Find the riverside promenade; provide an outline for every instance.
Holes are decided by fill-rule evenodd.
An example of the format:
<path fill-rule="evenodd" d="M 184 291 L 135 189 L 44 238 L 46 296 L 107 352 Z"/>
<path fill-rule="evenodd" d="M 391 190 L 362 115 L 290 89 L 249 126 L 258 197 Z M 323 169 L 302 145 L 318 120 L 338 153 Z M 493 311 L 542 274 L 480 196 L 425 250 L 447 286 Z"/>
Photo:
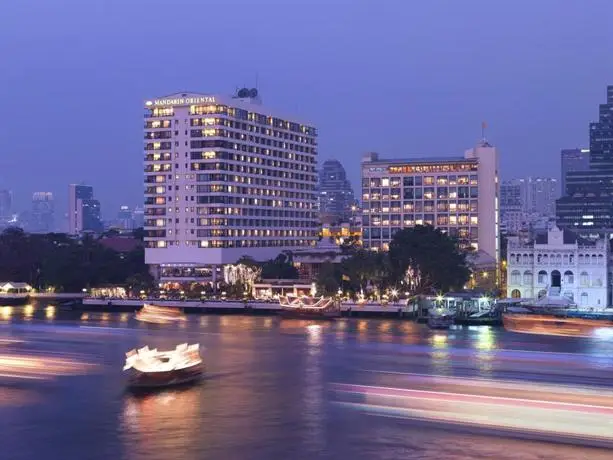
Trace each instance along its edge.
<path fill-rule="evenodd" d="M 182 308 L 185 313 L 214 313 L 225 314 L 229 313 L 248 314 L 275 314 L 282 309 L 278 302 L 254 301 L 231 301 L 211 300 L 207 301 L 195 300 L 128 299 L 86 298 L 82 300 L 83 309 L 91 311 L 117 312 L 130 311 L 140 308 L 146 303 L 169 307 Z M 414 318 L 417 314 L 413 307 L 399 302 L 385 305 L 372 303 L 360 304 L 344 302 L 341 305 L 341 310 L 344 316 L 357 316 Z"/>

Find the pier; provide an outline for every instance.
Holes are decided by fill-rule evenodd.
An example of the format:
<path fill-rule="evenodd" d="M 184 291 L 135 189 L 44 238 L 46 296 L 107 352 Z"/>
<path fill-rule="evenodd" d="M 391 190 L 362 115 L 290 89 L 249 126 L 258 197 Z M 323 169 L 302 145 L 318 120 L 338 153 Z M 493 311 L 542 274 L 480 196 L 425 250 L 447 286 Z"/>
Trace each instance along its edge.
<path fill-rule="evenodd" d="M 141 307 L 146 303 L 169 307 L 182 308 L 185 313 L 213 313 L 226 314 L 230 313 L 249 314 L 275 314 L 281 310 L 281 305 L 277 302 L 256 301 L 214 300 L 209 301 L 193 300 L 130 299 L 83 298 L 82 303 L 82 309 L 92 311 L 119 312 L 132 311 Z M 394 317 L 415 319 L 417 312 L 412 305 L 394 304 L 383 305 L 377 304 L 341 303 L 341 309 L 343 316 L 353 317 Z"/>

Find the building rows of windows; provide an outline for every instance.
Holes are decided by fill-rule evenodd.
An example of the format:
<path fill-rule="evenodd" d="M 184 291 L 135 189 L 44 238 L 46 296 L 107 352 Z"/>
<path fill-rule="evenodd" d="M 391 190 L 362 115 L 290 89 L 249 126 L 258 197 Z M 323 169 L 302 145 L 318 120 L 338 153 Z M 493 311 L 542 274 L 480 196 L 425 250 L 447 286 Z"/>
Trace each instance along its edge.
<path fill-rule="evenodd" d="M 578 262 L 579 265 L 605 265 L 605 257 L 601 254 L 594 254 L 582 253 L 577 256 L 574 254 L 559 254 L 555 255 L 541 254 L 536 254 L 536 263 L 541 264 L 564 265 L 569 265 Z M 514 264 L 519 264 L 530 265 L 535 263 L 535 254 L 525 254 L 511 253 L 509 256 L 509 263 Z"/>
<path fill-rule="evenodd" d="M 245 239 L 215 240 L 153 240 L 145 241 L 145 248 L 157 248 L 178 247 L 183 246 L 205 248 L 249 248 L 272 247 L 294 247 L 310 245 L 312 239 L 281 239 L 277 238 L 271 239 L 263 239 L 259 236 L 258 239 L 252 240 Z"/>
<path fill-rule="evenodd" d="M 435 185 L 439 186 L 472 185 L 478 185 L 478 177 L 475 173 L 470 175 L 452 175 L 426 176 L 382 177 L 362 178 L 362 188 L 399 187 L 422 186 Z"/>
<path fill-rule="evenodd" d="M 310 221 L 293 220 L 257 219 L 223 219 L 219 218 L 207 219 L 202 219 L 186 218 L 186 222 L 189 219 L 191 226 L 214 227 L 229 227 L 250 228 L 265 227 L 270 232 L 274 232 L 274 236 L 287 236 L 286 232 L 291 232 L 294 230 L 271 230 L 271 228 L 292 228 L 296 229 L 305 228 L 318 228 L 316 222 Z M 180 219 L 160 218 L 155 219 L 146 219 L 144 224 L 145 228 L 152 227 L 164 227 L 169 223 L 180 224 Z M 215 222 L 225 222 L 225 224 L 220 224 Z"/>
<path fill-rule="evenodd" d="M 478 216 L 474 215 L 458 214 L 460 215 L 438 214 L 406 214 L 402 215 L 398 214 L 390 214 L 392 215 L 366 216 L 362 216 L 362 224 L 365 228 L 369 226 L 376 227 L 395 226 L 399 225 L 406 226 L 424 225 L 441 226 L 478 226 Z"/>
<path fill-rule="evenodd" d="M 520 270 L 512 270 L 509 282 L 514 286 L 532 286 L 534 283 L 534 276 L 532 271 L 527 270 L 522 273 Z M 590 273 L 584 271 L 579 274 L 579 286 L 584 287 L 603 287 L 603 281 L 601 277 L 597 276 L 590 277 Z M 544 286 L 548 285 L 550 278 L 546 270 L 541 270 L 537 272 L 536 284 L 539 285 Z M 573 272 L 568 270 L 563 273 L 562 281 L 565 286 L 575 284 L 575 276 Z"/>
<path fill-rule="evenodd" d="M 316 216 L 314 212 L 289 209 L 282 209 L 278 208 L 268 209 L 263 209 L 249 206 L 240 208 L 224 207 L 185 207 L 185 213 L 195 213 L 198 215 L 232 215 L 251 216 L 274 217 L 284 217 L 294 219 L 312 219 Z M 177 214 L 183 210 L 178 207 L 173 208 L 171 207 L 149 207 L 145 209 L 144 214 L 148 216 L 163 216 L 174 213 Z"/>
<path fill-rule="evenodd" d="M 306 200 L 310 199 L 312 195 L 308 193 L 292 191 L 288 191 L 280 189 L 263 189 L 252 187 L 232 186 L 216 184 L 210 185 L 186 185 L 186 191 L 199 194 L 225 194 L 222 197 L 215 195 L 210 198 L 201 196 L 185 195 L 185 201 L 195 201 L 199 203 L 228 203 L 226 194 L 266 197 L 276 197 L 304 199 Z M 162 195 L 174 191 L 179 191 L 180 185 L 150 185 L 145 188 L 145 195 Z M 176 195 L 174 200 L 179 201 L 180 196 Z M 172 201 L 172 197 L 168 196 L 168 201 Z M 277 202 L 272 205 L 284 205 Z M 260 198 L 252 198 L 256 201 Z M 233 199 L 241 198 L 234 196 Z"/>
<path fill-rule="evenodd" d="M 313 136 L 317 136 L 317 132 L 316 128 L 294 122 L 287 121 L 279 118 L 264 115 L 238 108 L 221 105 L 209 105 L 207 106 L 191 106 L 189 110 L 189 116 L 200 115 L 208 115 L 212 114 L 230 117 L 241 121 L 233 123 L 239 123 L 247 129 L 247 124 L 253 129 L 266 130 L 270 130 L 269 126 L 275 128 L 302 135 Z M 174 116 L 174 107 L 152 108 L 147 114 L 146 118 L 165 118 Z M 153 122 L 158 120 L 145 120 L 145 129 L 152 129 L 165 127 L 163 123 L 157 124 Z M 217 122 L 216 117 L 206 117 L 200 121 L 206 124 L 207 118 L 211 118 Z M 198 126 L 194 124 L 191 126 Z"/>
<path fill-rule="evenodd" d="M 460 187 L 421 187 L 381 189 L 371 189 L 364 191 L 362 196 L 364 204 L 371 202 L 405 199 L 417 200 L 424 199 L 428 200 L 437 199 L 459 199 L 478 198 L 478 187 L 458 186 Z"/>

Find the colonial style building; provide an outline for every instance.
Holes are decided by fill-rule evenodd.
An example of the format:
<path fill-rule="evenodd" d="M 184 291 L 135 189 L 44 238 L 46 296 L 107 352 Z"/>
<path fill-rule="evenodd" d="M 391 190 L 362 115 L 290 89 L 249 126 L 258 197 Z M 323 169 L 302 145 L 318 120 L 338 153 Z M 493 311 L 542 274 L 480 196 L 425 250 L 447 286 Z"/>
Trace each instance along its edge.
<path fill-rule="evenodd" d="M 599 239 L 595 241 L 585 241 L 577 238 L 574 233 L 554 227 L 545 234 L 537 236 L 532 242 L 521 242 L 519 238 L 510 238 L 508 243 L 507 278 L 507 289 L 508 297 L 519 298 L 564 297 L 583 307 L 605 307 L 610 303 L 608 275 L 609 245 L 607 239 Z"/>

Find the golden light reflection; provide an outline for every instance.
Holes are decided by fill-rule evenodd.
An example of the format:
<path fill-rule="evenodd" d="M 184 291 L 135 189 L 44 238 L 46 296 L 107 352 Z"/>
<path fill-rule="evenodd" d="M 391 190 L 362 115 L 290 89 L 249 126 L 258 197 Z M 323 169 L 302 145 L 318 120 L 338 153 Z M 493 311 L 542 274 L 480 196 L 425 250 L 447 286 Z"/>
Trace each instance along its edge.
<path fill-rule="evenodd" d="M 368 322 L 363 320 L 362 320 L 358 322 L 358 331 L 363 332 L 365 332 L 368 328 Z"/>
<path fill-rule="evenodd" d="M 35 309 L 33 305 L 31 304 L 29 304 L 24 307 L 24 317 L 28 319 L 31 319 L 33 316 Z"/>
<path fill-rule="evenodd" d="M 84 313 L 82 314 L 80 319 L 83 321 L 87 321 L 89 319 L 89 315 L 88 313 Z"/>
<path fill-rule="evenodd" d="M 105 322 L 107 322 L 108 321 L 110 317 L 109 313 L 106 313 L 106 312 L 102 314 L 101 320 Z"/>
<path fill-rule="evenodd" d="M 386 322 L 382 322 L 379 326 L 379 331 L 382 332 L 389 332 L 391 325 L 392 324 L 388 321 L 384 321 Z"/>
<path fill-rule="evenodd" d="M 208 324 L 208 318 L 204 317 L 201 317 L 200 320 L 200 325 L 203 326 L 207 326 Z"/>
<path fill-rule="evenodd" d="M 269 329 L 272 327 L 273 323 L 273 319 L 269 317 L 264 319 L 264 323 L 263 324 L 265 328 Z"/>
<path fill-rule="evenodd" d="M 496 346 L 493 333 L 490 328 L 485 328 L 481 330 L 479 335 L 477 339 L 476 347 L 480 350 L 488 351 L 493 350 Z"/>
<path fill-rule="evenodd" d="M 435 334 L 431 339 L 432 344 L 435 348 L 444 349 L 448 347 L 447 335 L 437 334 Z"/>
<path fill-rule="evenodd" d="M 120 316 L 120 321 L 123 322 L 127 322 L 129 318 L 129 314 L 127 313 L 122 313 Z"/>
<path fill-rule="evenodd" d="M 54 306 L 50 305 L 48 305 L 45 310 L 45 315 L 47 319 L 52 319 L 56 316 L 55 315 L 56 310 Z"/>
<path fill-rule="evenodd" d="M 8 306 L 6 306 L 2 308 L 2 314 L 1 312 L 2 319 L 7 320 L 9 320 L 11 317 L 13 311 L 12 307 Z"/>

